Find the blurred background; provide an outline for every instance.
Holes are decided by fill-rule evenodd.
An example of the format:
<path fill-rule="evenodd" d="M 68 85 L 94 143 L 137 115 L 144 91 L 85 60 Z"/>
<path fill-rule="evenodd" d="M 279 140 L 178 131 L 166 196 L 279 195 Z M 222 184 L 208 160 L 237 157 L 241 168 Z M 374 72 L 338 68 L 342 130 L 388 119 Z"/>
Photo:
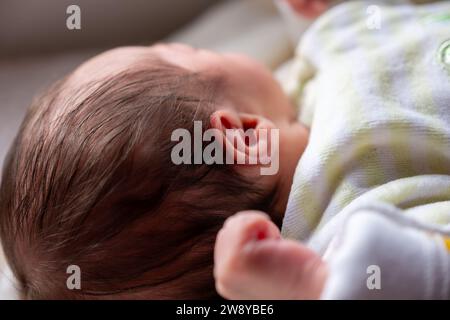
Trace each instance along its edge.
<path fill-rule="evenodd" d="M 245 53 L 262 62 L 274 70 L 292 56 L 295 35 L 290 34 L 287 26 L 293 21 L 285 9 L 279 7 L 279 0 L 85 0 L 0 0 L 0 166 L 2 166 L 5 155 L 17 131 L 25 112 L 33 97 L 53 82 L 69 72 L 82 62 L 100 52 L 113 47 L 125 45 L 147 45 L 159 41 L 175 41 L 213 50 Z M 12 284 L 13 280 L 2 256 L 0 247 L 0 299 L 16 298 Z M 70 5 L 78 5 L 81 10 L 81 30 L 69 30 L 66 26 L 66 20 L 70 15 L 65 12 Z M 284 19 L 280 13 L 285 13 Z"/>

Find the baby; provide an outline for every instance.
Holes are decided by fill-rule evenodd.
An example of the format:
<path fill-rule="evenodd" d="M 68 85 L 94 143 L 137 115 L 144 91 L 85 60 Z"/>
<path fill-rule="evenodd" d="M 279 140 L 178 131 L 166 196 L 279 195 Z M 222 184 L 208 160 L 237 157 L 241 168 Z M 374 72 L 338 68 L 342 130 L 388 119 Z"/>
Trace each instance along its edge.
<path fill-rule="evenodd" d="M 374 135 L 386 122 L 357 118 L 348 132 L 339 127 L 343 119 L 374 110 L 348 109 L 348 98 L 351 106 L 363 106 L 363 96 L 350 83 L 374 93 L 368 106 L 385 98 L 366 79 L 367 74 L 356 68 L 350 76 L 353 46 L 348 43 L 340 45 L 338 40 L 312 43 L 313 35 L 332 40 L 326 12 L 303 42 L 305 50 L 293 67 L 293 79 L 288 85 L 289 97 L 267 69 L 250 59 L 239 55 L 214 53 L 177 44 L 119 48 L 102 54 L 90 60 L 53 86 L 32 104 L 6 161 L 0 189 L 0 234 L 6 257 L 18 281 L 22 297 L 29 299 L 201 299 L 218 297 L 216 290 L 226 298 L 274 298 L 319 299 L 332 273 L 321 254 L 299 241 L 280 239 L 280 227 L 286 237 L 307 241 L 318 227 L 324 225 L 353 200 L 387 182 L 419 175 L 448 174 L 450 156 L 439 154 L 437 162 L 425 167 L 419 163 L 413 172 L 408 165 L 395 172 L 394 167 L 405 165 L 401 152 L 387 159 L 389 170 L 380 162 L 372 169 L 372 160 L 385 156 L 384 149 L 377 153 L 380 143 L 355 140 L 354 133 L 368 127 L 367 135 Z M 226 156 L 240 154 L 250 158 L 257 146 L 276 144 L 280 161 L 276 175 L 261 175 L 262 162 L 228 165 L 213 164 L 177 165 L 171 159 L 174 131 L 181 128 L 193 133 L 195 121 L 201 121 L 204 130 L 215 129 L 214 140 L 222 146 Z M 406 108 L 390 112 L 388 119 L 403 119 L 397 128 L 402 138 L 409 135 L 409 116 L 439 120 L 437 132 L 420 131 L 414 138 L 437 137 L 441 150 L 449 146 L 447 105 L 437 103 L 436 108 Z M 301 13 L 313 18 L 326 11 L 327 1 L 289 1 Z M 419 199 L 409 187 L 410 205 L 382 199 L 403 209 L 450 199 L 447 194 Z M 67 284 L 68 270 L 73 264 L 81 269 L 81 288 L 71 290 Z M 420 99 L 447 97 L 448 77 L 436 88 L 422 93 Z M 253 144 L 243 135 L 237 135 L 237 141 L 229 141 L 225 131 L 255 131 Z M 337 15 L 365 6 L 350 3 L 329 11 Z M 277 130 L 279 141 L 273 141 L 261 132 Z M 419 76 L 425 67 L 421 64 L 407 72 Z M 385 66 L 387 70 L 402 71 L 402 64 Z M 388 50 L 388 46 L 369 58 L 376 60 Z M 377 82 L 390 79 L 388 71 L 380 74 Z M 292 102 L 302 105 L 299 116 Z M 361 179 L 363 170 L 374 174 Z M 389 97 L 391 105 L 402 97 Z M 394 139 L 400 147 L 405 140 Z M 427 152 L 438 152 L 434 145 Z M 439 63 L 439 72 L 447 72 Z M 412 88 L 422 90 L 413 82 Z"/>
<path fill-rule="evenodd" d="M 213 276 L 213 249 L 217 233 L 227 218 L 239 211 L 253 209 L 271 212 L 273 220 L 280 226 L 297 162 L 308 141 L 308 130 L 296 120 L 296 114 L 290 101 L 267 69 L 248 58 L 237 55 L 223 55 L 175 44 L 147 47 L 130 47 L 111 50 L 83 64 L 71 74 L 54 85 L 31 106 L 7 159 L 0 191 L 0 234 L 6 257 L 19 283 L 22 297 L 32 299 L 194 298 L 217 298 Z M 276 175 L 260 176 L 260 165 L 175 165 L 171 159 L 171 152 L 176 143 L 172 141 L 172 133 L 181 127 L 193 133 L 194 121 L 202 121 L 204 130 L 213 128 L 220 132 L 231 129 L 279 130 L 281 165 Z M 67 272 L 73 264 L 81 269 L 81 290 L 69 290 L 66 281 L 70 276 Z M 243 152 L 252 152 L 250 144 Z M 229 153 L 235 144 L 229 144 Z"/>

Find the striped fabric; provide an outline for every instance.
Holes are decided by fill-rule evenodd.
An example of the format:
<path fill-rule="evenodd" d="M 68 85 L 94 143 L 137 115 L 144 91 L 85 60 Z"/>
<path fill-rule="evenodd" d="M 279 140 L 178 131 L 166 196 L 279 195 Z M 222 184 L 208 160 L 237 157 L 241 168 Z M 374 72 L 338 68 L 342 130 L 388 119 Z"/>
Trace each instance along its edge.
<path fill-rule="evenodd" d="M 352 203 L 382 203 L 396 206 L 406 214 L 429 223 L 450 225 L 450 0 L 422 5 L 415 5 L 402 1 L 350 1 L 335 7 L 318 19 L 304 36 L 297 52 L 291 79 L 285 83 L 286 89 L 299 106 L 300 119 L 311 128 L 310 142 L 297 167 L 282 230 L 284 236 L 305 241 Z M 377 7 L 380 19 L 380 28 L 369 28 L 368 3 Z"/>

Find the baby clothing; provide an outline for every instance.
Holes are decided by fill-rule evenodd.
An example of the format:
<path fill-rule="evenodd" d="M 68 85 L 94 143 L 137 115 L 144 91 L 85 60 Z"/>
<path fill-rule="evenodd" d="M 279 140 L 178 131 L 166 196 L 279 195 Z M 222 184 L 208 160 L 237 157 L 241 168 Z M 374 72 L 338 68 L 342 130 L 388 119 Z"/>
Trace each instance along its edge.
<path fill-rule="evenodd" d="M 432 237 L 440 258 L 443 251 L 450 258 L 447 242 L 450 223 L 450 0 L 419 5 L 403 1 L 349 1 L 334 7 L 317 20 L 304 35 L 297 52 L 291 77 L 283 86 L 298 105 L 301 121 L 311 128 L 310 141 L 297 167 L 282 230 L 283 236 L 306 242 L 323 255 L 341 232 L 358 232 L 349 212 L 367 212 L 369 205 L 371 215 L 378 210 L 383 219 L 372 225 L 380 227 L 377 234 L 387 233 L 382 239 L 392 238 L 393 243 L 401 244 L 402 234 L 423 234 L 403 243 L 413 253 L 418 241 Z M 396 269 L 399 274 L 407 266 L 403 265 L 412 255 L 398 263 L 390 257 L 385 261 L 379 250 L 375 259 L 387 269 Z M 446 274 L 450 274 L 450 265 L 436 261 L 436 268 L 447 268 Z M 433 292 L 426 296 L 441 298 L 449 292 L 439 293 Z M 394 214 L 384 214 L 387 205 Z M 398 230 L 390 233 L 379 226 L 390 226 L 386 230 Z M 424 259 L 418 249 L 416 259 Z M 397 221 L 396 214 L 407 220 Z M 450 280 L 445 277 L 446 285 L 450 287 Z M 328 299 L 334 295 L 326 293 Z"/>
<path fill-rule="evenodd" d="M 402 210 L 390 205 L 379 203 L 374 203 L 346 208 L 345 212 L 340 213 L 341 223 L 337 225 L 327 224 L 320 233 L 322 237 L 328 237 L 332 234 L 330 243 L 324 255 L 324 259 L 328 262 L 329 275 L 321 297 L 323 299 L 450 299 L 450 230 L 444 226 L 424 223 L 407 217 Z"/>

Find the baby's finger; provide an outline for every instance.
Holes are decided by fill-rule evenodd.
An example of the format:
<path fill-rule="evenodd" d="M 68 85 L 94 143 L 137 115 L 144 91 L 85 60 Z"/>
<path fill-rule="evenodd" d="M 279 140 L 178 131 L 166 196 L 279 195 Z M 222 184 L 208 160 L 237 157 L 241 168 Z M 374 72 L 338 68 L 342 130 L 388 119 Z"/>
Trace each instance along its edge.
<path fill-rule="evenodd" d="M 228 234 L 235 245 L 241 247 L 250 241 L 255 241 L 265 239 L 276 239 L 280 238 L 280 232 L 277 226 L 272 222 L 267 214 L 259 211 L 242 211 L 227 219 L 224 225 L 224 233 Z"/>
<path fill-rule="evenodd" d="M 239 213 L 228 219 L 218 234 L 215 246 L 215 272 L 218 277 L 226 273 L 235 272 L 246 268 L 240 262 L 239 257 L 243 248 L 247 243 L 264 239 L 280 239 L 280 232 L 276 225 L 272 223 L 266 215 L 255 211 L 248 211 Z"/>
<path fill-rule="evenodd" d="M 246 246 L 241 257 L 245 264 L 250 268 L 255 279 L 260 279 L 259 281 L 255 281 L 256 291 L 260 292 L 265 288 L 277 288 L 277 297 L 284 299 L 316 299 L 320 296 L 327 274 L 327 269 L 326 265 L 318 254 L 299 242 L 290 240 L 274 241 L 269 240 L 260 242 L 252 243 Z M 256 287 L 261 284 L 260 288 Z"/>

